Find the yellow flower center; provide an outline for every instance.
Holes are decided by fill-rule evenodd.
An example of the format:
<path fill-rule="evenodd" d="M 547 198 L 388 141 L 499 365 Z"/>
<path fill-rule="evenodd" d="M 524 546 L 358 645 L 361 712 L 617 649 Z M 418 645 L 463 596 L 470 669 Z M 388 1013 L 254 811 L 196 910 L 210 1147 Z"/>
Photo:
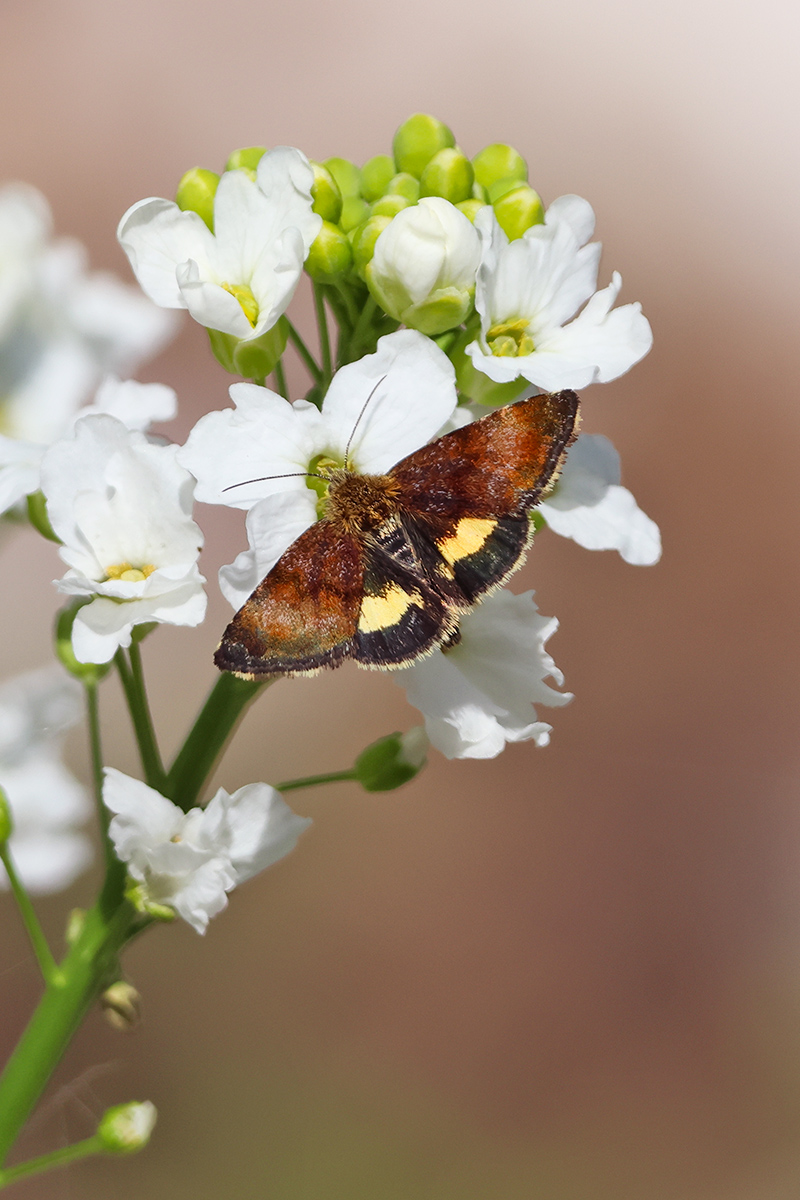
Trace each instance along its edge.
<path fill-rule="evenodd" d="M 135 567 L 127 562 L 111 565 L 106 568 L 106 580 L 112 579 L 130 582 L 142 582 L 156 569 L 154 565 L 150 564 L 145 564 L 140 567 Z"/>
<path fill-rule="evenodd" d="M 535 348 L 533 340 L 528 331 L 528 323 L 526 319 L 521 318 L 513 321 L 502 322 L 490 328 L 487 335 L 487 343 L 493 355 L 501 357 L 512 357 L 528 355 L 534 352 Z"/>
<path fill-rule="evenodd" d="M 306 480 L 306 486 L 318 495 L 317 506 L 318 519 L 324 515 L 327 505 L 327 497 L 330 485 L 328 479 L 321 479 L 310 475 Z M 314 457 L 309 463 L 308 470 L 327 477 L 334 471 L 340 468 L 344 465 L 326 454 L 321 454 Z"/>
<path fill-rule="evenodd" d="M 251 327 L 255 328 L 259 314 L 259 305 L 251 289 L 246 285 L 241 285 L 222 283 L 221 286 L 238 301 Z"/>

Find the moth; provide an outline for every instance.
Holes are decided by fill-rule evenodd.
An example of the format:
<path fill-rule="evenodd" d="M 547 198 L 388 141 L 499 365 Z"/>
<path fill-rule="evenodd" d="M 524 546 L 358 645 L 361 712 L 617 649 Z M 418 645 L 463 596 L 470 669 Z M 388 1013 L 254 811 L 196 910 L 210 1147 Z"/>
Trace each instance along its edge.
<path fill-rule="evenodd" d="M 288 548 L 228 625 L 214 659 L 219 668 L 250 680 L 276 675 L 309 675 L 351 659 L 364 668 L 398 668 L 458 640 L 459 618 L 521 565 L 532 537 L 531 512 L 556 479 L 566 451 L 577 434 L 579 400 L 572 390 L 540 395 L 503 407 L 414 451 L 383 475 L 360 475 L 345 467 L 329 471 L 325 514 Z"/>

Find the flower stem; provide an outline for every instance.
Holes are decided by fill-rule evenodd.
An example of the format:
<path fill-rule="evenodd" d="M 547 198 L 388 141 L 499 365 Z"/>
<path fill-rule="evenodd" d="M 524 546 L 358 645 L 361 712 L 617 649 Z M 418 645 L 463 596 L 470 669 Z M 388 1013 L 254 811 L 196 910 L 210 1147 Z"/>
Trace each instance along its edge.
<path fill-rule="evenodd" d="M 313 287 L 315 309 L 319 333 L 320 347 L 322 359 L 322 384 L 325 391 L 330 384 L 333 373 L 331 350 L 324 296 L 322 285 L 314 282 Z"/>
<path fill-rule="evenodd" d="M 86 916 L 81 933 L 58 968 L 56 977 L 48 982 L 45 992 L 0 1079 L 0 1164 L 4 1163 L 21 1130 L 89 1007 L 113 974 L 119 952 L 127 938 L 134 914 L 130 905 L 124 901 L 108 916 L 98 903 Z"/>
<path fill-rule="evenodd" d="M 120 648 L 115 656 L 115 661 L 123 686 L 138 745 L 146 782 L 156 790 L 163 792 L 165 781 L 165 773 L 156 739 L 145 688 L 140 647 L 134 640 L 130 648 L 130 667 L 126 659 L 124 651 Z"/>
<path fill-rule="evenodd" d="M 293 343 L 309 372 L 316 383 L 321 383 L 323 379 L 323 372 L 319 365 L 294 325 L 284 316 L 288 330 L 289 338 Z"/>
<path fill-rule="evenodd" d="M 99 711 L 99 695 L 96 681 L 85 681 L 85 688 L 87 704 L 87 721 L 89 730 L 92 779 L 96 807 L 102 835 L 105 859 L 107 869 L 111 869 L 117 860 L 108 832 L 110 821 L 110 814 L 103 801 L 103 760 L 102 756 Z"/>
<path fill-rule="evenodd" d="M 0 847 L 0 860 L 5 868 L 21 917 L 46 984 L 51 984 L 58 976 L 58 966 L 53 956 L 29 896 L 19 876 L 7 842 Z"/>
<path fill-rule="evenodd" d="M 86 1157 L 104 1152 L 104 1147 L 99 1137 L 95 1135 L 73 1145 L 61 1148 L 28 1161 L 0 1171 L 0 1189 L 20 1180 L 53 1168 L 67 1165 Z"/>
<path fill-rule="evenodd" d="M 260 691 L 275 681 L 275 677 L 259 681 L 247 681 L 225 672 L 217 680 L 166 777 L 164 794 L 185 811 L 189 810 L 195 803 L 225 746 L 246 709 Z"/>
<path fill-rule="evenodd" d="M 277 391 L 285 399 L 289 399 L 287 384 L 284 368 L 280 360 L 275 364 L 274 373 Z"/>
<path fill-rule="evenodd" d="M 357 775 L 354 769 L 320 775 L 300 778 L 288 781 L 275 785 L 277 791 L 283 792 L 316 786 L 339 781 L 351 781 L 357 779 Z"/>

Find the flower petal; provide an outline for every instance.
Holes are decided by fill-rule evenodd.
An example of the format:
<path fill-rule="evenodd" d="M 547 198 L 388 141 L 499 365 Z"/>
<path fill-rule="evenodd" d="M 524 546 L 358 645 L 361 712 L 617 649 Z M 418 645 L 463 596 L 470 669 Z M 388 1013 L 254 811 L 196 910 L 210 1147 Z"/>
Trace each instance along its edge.
<path fill-rule="evenodd" d="M 131 206 L 121 220 L 116 234 L 141 287 L 156 304 L 170 308 L 185 308 L 186 304 L 178 285 L 175 268 L 192 259 L 206 268 L 214 255 L 214 237 L 200 216 L 190 211 L 181 211 L 175 203 L 161 198 L 147 198 Z"/>
<path fill-rule="evenodd" d="M 305 487 L 302 492 L 294 492 L 271 495 L 258 502 L 248 513 L 246 523 L 249 549 L 240 553 L 232 563 L 221 568 L 219 574 L 220 591 L 236 610 L 240 608 L 290 545 L 317 520 L 316 494 Z"/>

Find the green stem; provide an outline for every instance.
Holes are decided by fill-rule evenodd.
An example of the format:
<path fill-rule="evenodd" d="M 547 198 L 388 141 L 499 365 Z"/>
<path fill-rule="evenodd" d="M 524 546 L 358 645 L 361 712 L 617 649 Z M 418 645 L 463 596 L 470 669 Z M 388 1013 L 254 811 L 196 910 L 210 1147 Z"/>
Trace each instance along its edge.
<path fill-rule="evenodd" d="M 103 786 L 104 782 L 99 713 L 99 695 L 96 681 L 85 681 L 85 688 L 87 704 L 87 720 L 89 729 L 92 781 L 96 807 L 102 835 L 106 867 L 108 871 L 114 866 L 117 860 L 108 832 L 110 821 L 110 814 L 103 801 Z"/>
<path fill-rule="evenodd" d="M 314 281 L 313 288 L 315 310 L 319 333 L 320 349 L 322 360 L 322 384 L 325 391 L 330 384 L 333 372 L 330 341 L 325 304 L 325 299 L 322 286 Z"/>
<path fill-rule="evenodd" d="M 293 343 L 309 372 L 316 383 L 321 383 L 323 379 L 323 372 L 319 365 L 294 325 L 284 316 L 288 330 L 289 338 Z"/>
<path fill-rule="evenodd" d="M 0 1164 L 4 1163 L 21 1130 L 89 1007 L 113 974 L 119 952 L 126 939 L 134 913 L 129 904 L 121 903 L 109 918 L 98 905 L 87 914 L 80 935 L 60 965 L 57 977 L 48 983 L 45 992 L 0 1079 Z"/>
<path fill-rule="evenodd" d="M 0 847 L 0 860 L 5 868 L 13 894 L 20 912 L 21 917 L 46 984 L 52 984 L 59 975 L 58 966 L 53 956 L 29 896 L 19 876 L 7 842 Z"/>
<path fill-rule="evenodd" d="M 282 362 L 279 359 L 274 368 L 274 373 L 276 384 L 276 389 L 283 398 L 288 400 L 289 398 L 285 372 Z"/>
<path fill-rule="evenodd" d="M 134 640 L 130 648 L 130 668 L 122 649 L 118 650 L 115 656 L 115 662 L 121 679 L 136 737 L 146 782 L 156 790 L 163 792 L 165 781 L 165 773 L 155 735 L 145 689 L 140 647 Z"/>
<path fill-rule="evenodd" d="M 357 780 L 357 774 L 353 768 L 343 771 L 320 775 L 300 778 L 275 785 L 277 790 L 281 792 L 316 786 L 334 782 Z"/>
<path fill-rule="evenodd" d="M 241 717 L 260 691 L 275 681 L 275 677 L 259 681 L 246 681 L 226 672 L 221 674 L 209 695 L 167 776 L 164 794 L 186 811 L 193 806 Z"/>
<path fill-rule="evenodd" d="M 350 347 L 351 355 L 354 350 L 357 351 L 365 334 L 369 329 L 378 305 L 370 293 L 368 296 L 355 324 L 351 340 Z"/>
<path fill-rule="evenodd" d="M 105 1149 L 99 1137 L 95 1135 L 73 1145 L 61 1148 L 28 1161 L 0 1171 L 0 1189 L 20 1180 L 53 1168 L 65 1166 L 88 1156 L 104 1153 Z"/>

